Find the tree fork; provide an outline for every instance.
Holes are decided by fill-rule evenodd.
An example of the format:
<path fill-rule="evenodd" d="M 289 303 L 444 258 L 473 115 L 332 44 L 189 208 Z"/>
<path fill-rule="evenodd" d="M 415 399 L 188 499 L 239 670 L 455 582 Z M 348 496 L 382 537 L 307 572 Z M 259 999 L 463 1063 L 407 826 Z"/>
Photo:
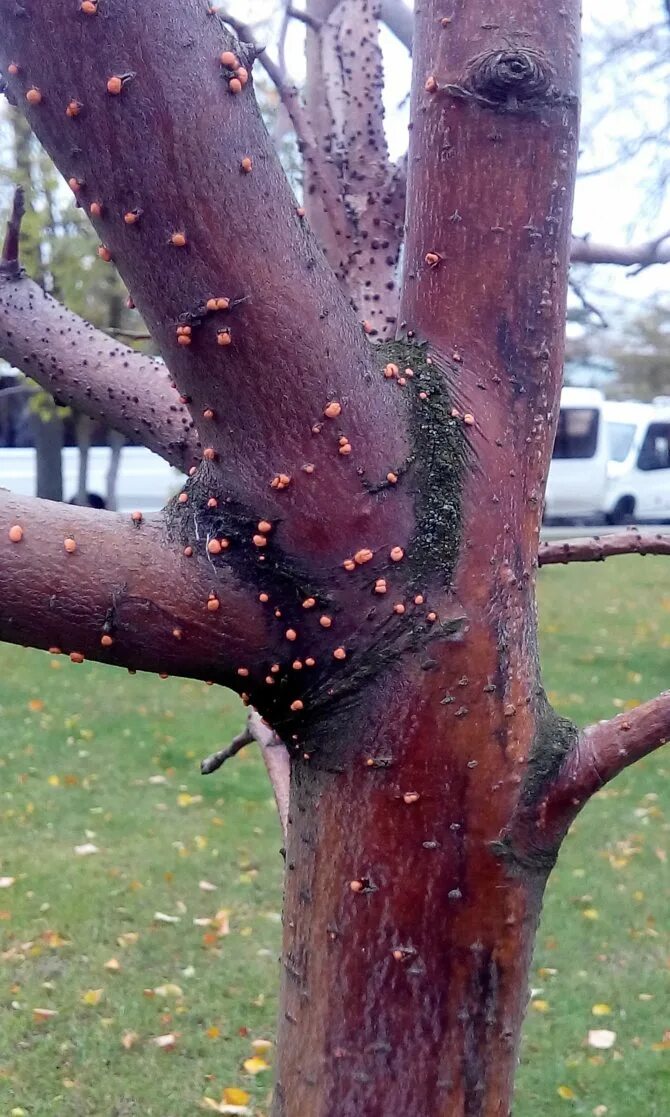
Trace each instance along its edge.
<path fill-rule="evenodd" d="M 198 0 L 167 0 L 158 13 L 126 3 L 89 18 L 68 0 L 56 0 L 47 13 L 36 0 L 26 0 L 19 16 L 13 2 L 0 0 L 4 34 L 0 50 L 5 71 L 13 59 L 18 71 L 9 77 L 8 88 L 99 230 L 104 255 L 117 265 L 197 424 L 204 446 L 215 459 L 222 490 L 256 508 L 258 518 L 282 519 L 282 542 L 291 552 L 320 551 L 330 564 L 336 561 L 347 538 L 360 534 L 362 510 L 360 470 L 373 482 L 386 476 L 388 459 L 402 460 L 407 451 L 405 403 L 382 378 L 370 345 L 298 210 L 255 103 L 251 76 L 243 87 L 227 62 L 229 53 L 248 75 L 254 61 Z M 399 491 L 392 502 L 373 501 L 377 529 L 368 545 L 379 546 L 399 519 L 411 528 L 411 502 Z M 343 419 L 317 435 L 336 389 Z M 137 147 L 138 123 L 155 120 L 149 147 Z M 352 446 L 351 459 L 332 444 L 335 432 Z M 73 96 L 82 107 L 75 119 L 66 118 L 66 107 Z M 292 482 L 278 491 L 271 480 L 286 474 Z M 178 26 L 190 28 L 187 49 Z M 308 480 L 301 471 L 304 464 L 315 466 Z M 331 513 L 326 522 L 320 510 L 328 505 Z M 201 418 L 210 415 L 205 436 Z"/>

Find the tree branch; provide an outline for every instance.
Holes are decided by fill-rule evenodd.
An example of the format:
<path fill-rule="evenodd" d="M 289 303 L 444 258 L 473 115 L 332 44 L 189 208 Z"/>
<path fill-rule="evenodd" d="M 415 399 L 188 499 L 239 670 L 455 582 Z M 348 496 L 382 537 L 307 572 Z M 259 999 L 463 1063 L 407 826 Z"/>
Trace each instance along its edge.
<path fill-rule="evenodd" d="M 637 265 L 641 268 L 670 262 L 670 232 L 666 232 L 650 241 L 635 245 L 620 246 L 594 242 L 587 238 L 572 237 L 571 263 L 606 264 L 613 264 L 625 266 L 633 266 Z"/>
<path fill-rule="evenodd" d="M 250 44 L 274 86 L 288 115 L 296 135 L 299 148 L 304 160 L 312 169 L 314 179 L 313 184 L 334 227 L 338 228 L 342 235 L 346 222 L 335 165 L 320 157 L 319 146 L 308 112 L 302 102 L 299 91 L 295 85 L 287 81 L 281 68 L 268 56 L 266 48 L 256 44 L 251 27 L 243 22 L 224 13 L 219 13 L 220 19 L 234 29 L 241 41 Z"/>
<path fill-rule="evenodd" d="M 262 655 L 267 639 L 259 605 L 249 591 L 241 587 L 227 568 L 209 564 L 203 541 L 200 551 L 189 559 L 170 541 L 163 518 L 141 519 L 18 496 L 0 489 L 0 639 L 42 649 L 58 649 L 78 662 L 82 657 L 129 668 L 202 679 L 240 688 L 239 667 Z M 209 607 L 210 592 L 220 603 L 215 611 Z"/>
<path fill-rule="evenodd" d="M 481 23 L 480 6 L 457 0 L 452 19 L 437 0 L 425 0 L 416 10 L 408 181 L 408 206 L 401 319 L 407 330 L 436 347 L 453 365 L 452 374 L 474 416 L 473 434 L 491 463 L 482 467 L 482 476 L 511 475 L 530 441 L 537 445 L 534 399 L 550 398 L 561 375 L 570 227 L 578 106 L 577 28 L 573 8 L 544 3 L 514 3 L 505 8 L 505 20 Z M 523 42 L 512 43 L 508 31 L 516 22 L 524 28 Z M 523 165 L 533 159 L 532 204 Z M 543 476 L 544 464 L 538 456 L 533 478 Z M 543 427 L 542 456 L 550 454 L 551 436 L 545 442 Z M 517 461 L 502 462 L 509 451 Z M 491 218 L 484 228 L 482 214 Z"/>
<path fill-rule="evenodd" d="M 413 44 L 413 35 L 414 15 L 411 9 L 401 0 L 381 0 L 381 19 L 398 40 L 404 45 L 411 55 Z"/>
<path fill-rule="evenodd" d="M 304 91 L 307 114 L 317 139 L 317 150 L 304 158 L 305 204 L 310 223 L 314 229 L 324 252 L 340 281 L 346 289 L 346 263 L 351 231 L 349 216 L 344 204 L 336 126 L 330 101 L 330 88 L 324 54 L 324 26 L 337 5 L 333 0 L 306 0 L 306 9 L 302 16 L 307 26 L 305 47 L 306 63 L 306 77 Z M 323 179 L 335 182 L 336 207 L 331 204 L 330 196 L 324 196 Z"/>
<path fill-rule="evenodd" d="M 395 336 L 398 301 L 395 272 L 399 254 L 404 222 L 404 206 L 393 203 L 391 183 L 394 170 L 390 165 L 384 127 L 383 82 L 383 60 L 379 42 L 378 8 L 374 0 L 341 0 L 321 31 L 323 63 L 329 102 L 332 109 L 342 186 L 350 227 L 348 252 L 344 264 L 344 278 L 356 308 L 373 336 Z"/>
<path fill-rule="evenodd" d="M 41 287 L 26 277 L 0 273 L 0 356 L 32 378 L 61 402 L 107 424 L 134 441 L 139 441 L 185 473 L 201 456 L 201 449 L 192 419 L 172 388 L 165 367 L 160 363 L 116 342 L 47 295 Z"/>
<path fill-rule="evenodd" d="M 623 532 L 585 538 L 542 542 L 538 554 L 538 565 L 542 567 L 555 564 L 567 564 L 573 562 L 584 562 L 603 561 L 608 557 L 630 554 L 646 555 L 651 554 L 670 555 L 670 534 L 641 531 L 637 528 L 631 528 Z"/>
<path fill-rule="evenodd" d="M 5 238 L 0 259 L 0 274 L 17 276 L 20 272 L 19 261 L 19 239 L 22 220 L 25 213 L 25 195 L 22 187 L 17 187 L 14 194 L 12 209 L 7 225 Z"/>
<path fill-rule="evenodd" d="M 17 18 L 3 0 L 2 62 L 17 61 L 20 73 L 9 78 L 9 88 L 62 173 L 75 181 L 79 201 L 92 215 L 108 255 L 114 260 L 196 421 L 208 414 L 206 446 L 215 460 L 221 487 L 228 495 L 276 521 L 295 506 L 295 530 L 305 536 L 313 529 L 305 502 L 315 510 L 330 501 L 332 515 L 327 525 L 318 514 L 322 550 L 340 559 L 343 527 L 359 517 L 360 470 L 373 481 L 386 477 L 389 459 L 403 461 L 408 452 L 402 395 L 377 381 L 373 352 L 311 234 L 296 211 L 295 201 L 263 124 L 249 81 L 242 85 L 253 64 L 252 53 L 209 16 L 201 0 L 165 0 L 156 10 L 124 0 L 105 10 L 105 18 L 84 18 L 68 0 L 53 0 L 47 8 L 36 0 L 24 0 L 25 18 Z M 356 450 L 356 468 L 324 438 L 313 438 L 312 429 L 335 391 L 346 403 L 346 434 Z M 308 496 L 295 485 L 284 493 L 270 486 L 274 475 L 298 476 L 305 461 L 315 466 Z M 152 120 L 150 144 L 137 143 L 138 126 Z M 73 120 L 64 118 L 69 97 L 84 106 Z M 231 302 L 212 309 L 206 303 L 223 297 Z M 29 102 L 25 94 L 34 86 L 40 93 Z M 235 66 L 219 60 L 229 50 Z"/>
<path fill-rule="evenodd" d="M 536 866 L 553 863 L 567 830 L 579 812 L 592 796 L 627 767 L 670 741 L 670 690 L 612 719 L 600 722 L 572 735 L 572 741 L 565 737 L 569 723 L 564 723 L 561 730 L 557 718 L 552 742 L 545 738 L 543 748 L 556 748 L 567 741 L 568 747 L 557 771 L 552 774 L 552 756 L 548 754 L 538 757 L 539 764 L 521 799 L 511 823 L 503 835 L 503 845 L 520 864 Z M 542 766 L 549 762 L 548 777 L 543 774 Z"/>
<path fill-rule="evenodd" d="M 566 758 L 556 778 L 550 785 L 538 812 L 539 839 L 543 844 L 550 835 L 562 837 L 575 817 L 591 796 L 630 765 L 670 741 L 670 690 L 610 720 L 600 722 L 585 729 Z"/>
<path fill-rule="evenodd" d="M 364 322 L 367 332 L 380 338 L 394 336 L 398 302 L 396 271 L 404 227 L 404 197 L 395 167 L 390 166 L 383 122 L 383 62 L 378 40 L 378 6 L 370 0 L 342 0 L 334 5 L 326 0 L 309 0 L 307 11 L 308 25 L 306 44 L 307 72 L 305 91 L 307 112 L 319 139 L 316 149 L 305 154 L 305 200 L 308 216 L 341 283 Z M 323 180 L 333 183 L 331 194 L 340 205 L 335 208 L 323 192 Z"/>
<path fill-rule="evenodd" d="M 255 710 L 249 710 L 246 727 L 229 745 L 203 760 L 201 764 L 201 772 L 205 775 L 210 774 L 219 769 L 225 762 L 238 754 L 246 745 L 256 742 L 259 746 L 273 790 L 278 811 L 284 840 L 287 834 L 290 780 L 290 757 L 282 741 Z"/>

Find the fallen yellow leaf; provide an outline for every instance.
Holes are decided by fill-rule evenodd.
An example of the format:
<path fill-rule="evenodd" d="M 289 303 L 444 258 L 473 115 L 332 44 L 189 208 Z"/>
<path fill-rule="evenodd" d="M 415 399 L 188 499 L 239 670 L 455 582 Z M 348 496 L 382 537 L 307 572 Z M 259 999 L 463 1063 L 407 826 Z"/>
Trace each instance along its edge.
<path fill-rule="evenodd" d="M 69 941 L 61 936 L 57 931 L 47 930 L 40 936 L 42 941 L 48 946 L 52 948 L 57 948 L 62 946 L 69 945 Z"/>
<path fill-rule="evenodd" d="M 224 1089 L 222 1099 L 226 1104 L 245 1106 L 250 1099 L 250 1094 L 246 1091 L 237 1087 L 229 1087 Z"/>
<path fill-rule="evenodd" d="M 97 989 L 91 989 L 82 994 L 81 998 L 81 1002 L 89 1006 L 97 1006 L 100 1002 L 103 996 L 104 990 L 101 988 Z"/>
<path fill-rule="evenodd" d="M 254 1056 L 244 1061 L 243 1066 L 245 1071 L 250 1074 L 255 1075 L 269 1069 L 269 1064 L 260 1057 Z"/>
<path fill-rule="evenodd" d="M 187 792 L 180 792 L 177 797 L 177 802 L 180 807 L 185 807 L 202 802 L 202 795 L 192 795 Z"/>
<path fill-rule="evenodd" d="M 597 909 L 590 907 L 582 910 L 582 916 L 586 919 L 593 921 L 599 919 L 599 913 Z"/>
<path fill-rule="evenodd" d="M 114 957 L 111 957 L 104 965 L 105 969 L 110 972 L 118 972 L 121 970 L 121 966 L 118 960 Z"/>
<path fill-rule="evenodd" d="M 569 1087 L 565 1085 L 561 1085 L 557 1088 L 557 1092 L 560 1097 L 565 1100 L 573 1100 L 576 1096 L 573 1090 Z"/>
<path fill-rule="evenodd" d="M 592 1006 L 592 1015 L 597 1016 L 606 1016 L 612 1014 L 612 1009 L 610 1005 L 606 1003 L 597 1003 Z"/>
<path fill-rule="evenodd" d="M 229 922 L 229 918 L 230 912 L 225 909 L 220 909 L 212 919 L 212 925 L 215 926 L 219 936 L 224 936 L 228 935 L 230 931 Z"/>
<path fill-rule="evenodd" d="M 548 1013 L 550 1010 L 550 1006 L 548 1001 L 539 999 L 541 1000 L 533 1000 L 531 1003 L 531 1008 L 537 1012 L 544 1014 Z"/>

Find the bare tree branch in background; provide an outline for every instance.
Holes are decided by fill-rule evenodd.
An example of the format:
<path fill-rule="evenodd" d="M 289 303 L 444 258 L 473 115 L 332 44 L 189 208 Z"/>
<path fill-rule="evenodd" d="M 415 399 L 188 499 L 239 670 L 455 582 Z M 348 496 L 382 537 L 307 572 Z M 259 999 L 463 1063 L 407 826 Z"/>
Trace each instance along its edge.
<path fill-rule="evenodd" d="M 665 534 L 641 530 L 635 527 L 622 532 L 584 538 L 578 538 L 561 541 L 550 540 L 541 543 L 538 554 L 538 563 L 540 567 L 551 565 L 578 562 L 604 561 L 608 557 L 632 554 L 645 555 L 670 555 L 670 533 Z"/>
<path fill-rule="evenodd" d="M 582 146 L 588 156 L 583 173 L 590 177 L 628 164 L 639 182 L 645 185 L 645 199 L 638 215 L 647 222 L 662 209 L 670 183 L 670 103 L 664 94 L 670 81 L 670 22 L 667 17 L 667 3 L 662 0 L 663 8 L 629 4 L 629 19 L 618 21 L 608 16 L 592 26 L 585 40 L 584 62 L 585 82 L 591 93 L 582 125 Z M 656 87 L 659 95 L 652 95 Z"/>
<path fill-rule="evenodd" d="M 201 450 L 192 419 L 172 386 L 165 365 L 120 344 L 61 305 L 21 272 L 17 256 L 13 261 L 6 255 L 0 265 L 0 356 L 32 378 L 60 402 L 71 406 L 97 420 L 101 420 L 134 441 L 138 440 L 185 473 L 198 460 Z M 13 252 L 12 241 L 6 251 Z"/>
<path fill-rule="evenodd" d="M 573 263 L 603 264 L 615 264 L 623 266 L 644 268 L 657 264 L 664 264 L 670 262 L 670 232 L 664 232 L 661 236 L 640 244 L 620 246 L 595 242 L 587 238 L 572 237 L 571 259 Z"/>
<path fill-rule="evenodd" d="M 380 11 L 380 17 L 382 21 L 396 37 L 407 49 L 411 53 L 412 47 L 414 16 L 412 9 L 402 0 L 381 0 Z"/>

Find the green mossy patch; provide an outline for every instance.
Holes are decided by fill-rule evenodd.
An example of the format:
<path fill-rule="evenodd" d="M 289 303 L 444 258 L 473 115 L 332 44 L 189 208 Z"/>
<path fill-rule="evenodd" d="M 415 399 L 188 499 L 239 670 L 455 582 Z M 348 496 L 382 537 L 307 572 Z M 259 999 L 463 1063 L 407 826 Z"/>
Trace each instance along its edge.
<path fill-rule="evenodd" d="M 522 788 L 521 802 L 525 807 L 538 802 L 545 788 L 556 776 L 566 756 L 576 745 L 579 733 L 575 724 L 570 720 L 557 714 L 548 701 L 544 689 L 540 687 L 536 701 L 536 731 L 530 754 Z"/>
<path fill-rule="evenodd" d="M 462 494 L 464 473 L 470 450 L 462 417 L 451 415 L 455 408 L 453 385 L 457 373 L 446 360 L 427 346 L 405 342 L 389 342 L 378 347 L 383 363 L 394 362 L 401 371 L 409 367 L 415 375 L 408 382 L 408 396 L 410 411 L 410 429 L 413 446 L 411 460 L 404 466 L 414 490 L 416 506 L 416 530 L 408 555 L 408 567 L 412 585 L 423 588 L 434 579 L 436 572 L 445 587 L 450 586 L 460 547 L 462 528 Z"/>

